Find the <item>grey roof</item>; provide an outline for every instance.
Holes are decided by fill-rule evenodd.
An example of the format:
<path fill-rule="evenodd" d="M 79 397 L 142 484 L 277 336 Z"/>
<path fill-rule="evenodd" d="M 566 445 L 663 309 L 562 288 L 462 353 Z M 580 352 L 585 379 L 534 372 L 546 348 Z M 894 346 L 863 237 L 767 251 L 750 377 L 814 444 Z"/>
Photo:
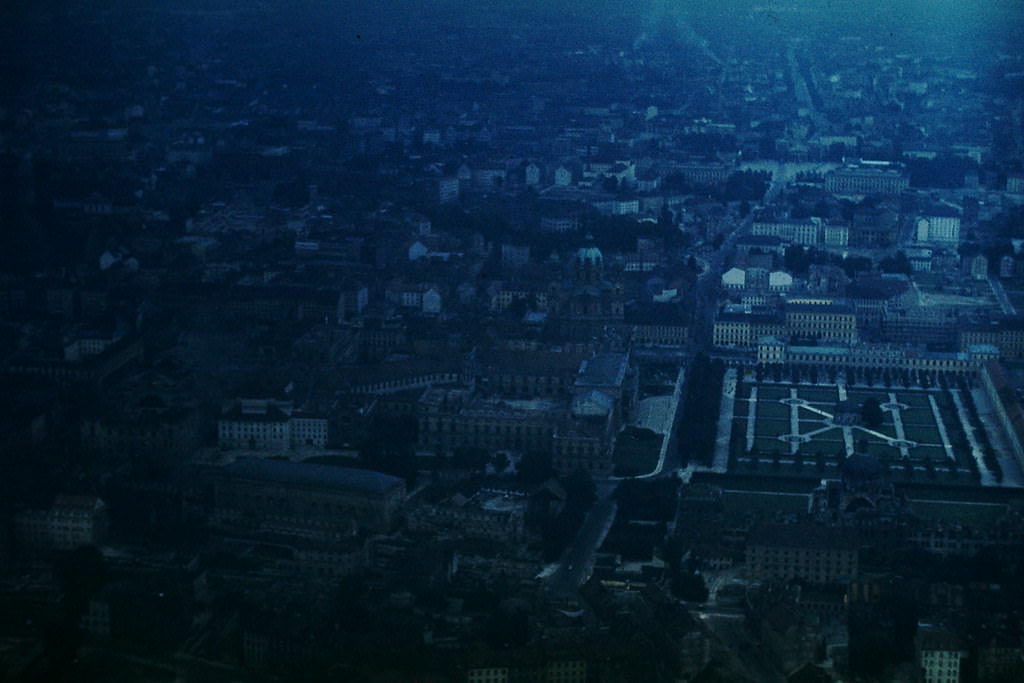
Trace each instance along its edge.
<path fill-rule="evenodd" d="M 574 415 L 581 416 L 605 416 L 611 413 L 614 407 L 614 399 L 601 391 L 592 388 L 591 390 L 578 394 L 574 398 L 572 404 L 572 411 Z"/>
<path fill-rule="evenodd" d="M 390 492 L 404 485 L 403 479 L 375 471 L 325 465 L 301 463 L 280 460 L 259 458 L 241 458 L 221 468 L 221 473 L 228 478 L 246 479 L 292 485 L 339 488 L 371 494 L 381 494 Z"/>
<path fill-rule="evenodd" d="M 624 322 L 628 324 L 667 325 L 683 326 L 687 324 L 686 312 L 682 305 L 669 303 L 638 302 L 627 306 L 624 312 Z"/>
<path fill-rule="evenodd" d="M 628 364 L 628 356 L 623 353 L 599 353 L 590 359 L 584 360 L 581 364 L 578 377 L 575 382 L 576 386 L 621 386 L 625 377 Z"/>
<path fill-rule="evenodd" d="M 822 355 L 839 356 L 849 355 L 851 351 L 849 347 L 843 346 L 813 346 L 793 345 L 786 348 L 789 353 L 810 353 Z"/>
<path fill-rule="evenodd" d="M 751 531 L 747 541 L 748 545 L 782 548 L 856 549 L 858 545 L 856 537 L 853 533 L 814 524 L 801 523 L 792 525 L 782 524 L 766 524 L 756 527 Z"/>
<path fill-rule="evenodd" d="M 787 302 L 785 306 L 786 312 L 824 313 L 831 314 L 853 314 L 854 310 L 850 305 L 842 301 L 837 300 L 830 303 L 822 303 L 818 304 L 812 303 L 803 303 Z"/>
<path fill-rule="evenodd" d="M 783 242 L 782 238 L 776 235 L 746 235 L 736 240 L 736 246 L 780 246 Z"/>

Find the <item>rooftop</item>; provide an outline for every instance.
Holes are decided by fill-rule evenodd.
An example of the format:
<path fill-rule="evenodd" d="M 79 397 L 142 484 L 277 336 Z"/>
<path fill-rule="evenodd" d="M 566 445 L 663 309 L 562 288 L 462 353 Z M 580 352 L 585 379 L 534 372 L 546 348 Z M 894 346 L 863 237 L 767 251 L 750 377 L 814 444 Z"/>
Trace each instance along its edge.
<path fill-rule="evenodd" d="M 628 366 L 628 355 L 623 353 L 597 353 L 590 359 L 582 361 L 575 384 L 579 387 L 596 386 L 622 386 Z"/>
<path fill-rule="evenodd" d="M 285 485 L 328 487 L 338 488 L 372 494 L 388 493 L 405 485 L 402 479 L 378 472 L 368 470 L 258 458 L 241 458 L 221 468 L 220 473 L 229 478 L 253 480 L 278 483 Z"/>
<path fill-rule="evenodd" d="M 840 532 L 840 530 L 811 524 L 764 524 L 752 530 L 748 539 L 748 545 L 759 546 L 791 548 L 856 549 L 858 545 L 854 536 Z"/>

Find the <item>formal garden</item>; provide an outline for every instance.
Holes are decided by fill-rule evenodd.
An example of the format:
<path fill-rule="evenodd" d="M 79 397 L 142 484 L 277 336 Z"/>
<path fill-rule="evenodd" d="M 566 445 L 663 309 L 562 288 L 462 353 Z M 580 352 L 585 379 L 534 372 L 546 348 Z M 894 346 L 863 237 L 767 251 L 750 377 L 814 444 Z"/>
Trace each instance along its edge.
<path fill-rule="evenodd" d="M 959 386 L 905 387 L 884 387 L 877 384 L 849 387 L 842 382 L 776 382 L 748 374 L 737 384 L 730 429 L 728 469 L 730 473 L 816 478 L 838 477 L 838 464 L 852 453 L 864 453 L 877 457 L 896 481 L 932 481 L 953 484 L 973 485 L 979 482 L 979 463 L 989 471 L 995 459 L 986 433 L 977 417 L 969 391 Z"/>

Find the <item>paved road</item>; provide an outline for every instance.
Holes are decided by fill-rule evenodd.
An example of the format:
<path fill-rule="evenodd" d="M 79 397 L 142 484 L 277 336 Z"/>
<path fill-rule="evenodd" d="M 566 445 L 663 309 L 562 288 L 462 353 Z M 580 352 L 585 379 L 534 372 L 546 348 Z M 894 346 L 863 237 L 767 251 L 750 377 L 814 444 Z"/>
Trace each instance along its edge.
<path fill-rule="evenodd" d="M 555 595 L 574 596 L 578 589 L 589 577 L 594 554 L 613 523 L 617 509 L 617 504 L 613 498 L 615 485 L 604 485 L 603 490 L 599 490 L 599 498 L 589 512 L 576 537 L 563 554 L 557 569 L 545 579 L 546 588 Z"/>
<path fill-rule="evenodd" d="M 1016 310 L 1012 303 L 1009 299 L 1001 282 L 997 279 L 990 277 L 988 279 L 991 288 L 1004 314 L 1014 316 L 1016 315 Z"/>
<path fill-rule="evenodd" d="M 720 278 L 728 258 L 732 253 L 736 243 L 740 237 L 749 233 L 753 220 L 753 211 L 747 217 L 741 220 L 727 236 L 719 249 L 705 257 L 708 266 L 698 279 L 696 286 L 696 311 L 694 323 L 691 328 L 691 342 L 697 349 L 705 349 L 710 347 L 714 319 L 716 311 L 720 286 Z"/>

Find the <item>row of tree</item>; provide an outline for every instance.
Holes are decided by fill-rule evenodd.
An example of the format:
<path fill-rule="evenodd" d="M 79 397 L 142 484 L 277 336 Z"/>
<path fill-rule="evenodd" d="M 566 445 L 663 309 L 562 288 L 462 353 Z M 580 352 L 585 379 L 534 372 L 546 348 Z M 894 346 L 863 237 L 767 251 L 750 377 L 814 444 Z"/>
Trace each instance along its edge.
<path fill-rule="evenodd" d="M 676 440 L 681 459 L 684 464 L 692 459 L 701 464 L 710 465 L 713 459 L 718 427 L 718 421 L 725 368 L 724 363 L 718 359 L 712 360 L 702 353 L 694 358 L 686 377 L 686 392 L 681 416 L 678 421 Z"/>
<path fill-rule="evenodd" d="M 778 382 L 788 381 L 795 384 L 805 380 L 813 384 L 823 381 L 835 383 L 841 370 L 844 374 L 848 385 L 862 384 L 871 386 L 879 382 L 886 388 L 895 387 L 928 389 L 936 386 L 946 389 L 953 386 L 959 386 L 964 389 L 968 388 L 971 384 L 969 377 L 953 372 L 912 369 L 845 366 L 832 366 L 793 364 L 777 364 L 769 365 L 759 364 L 755 369 L 755 378 L 759 383 L 769 379 Z"/>
<path fill-rule="evenodd" d="M 988 435 L 987 430 L 983 428 L 974 398 L 971 391 L 961 391 L 961 396 L 976 437 L 982 449 L 983 460 L 987 468 L 991 471 L 997 482 L 1001 482 L 1003 477 L 1002 469 Z"/>

